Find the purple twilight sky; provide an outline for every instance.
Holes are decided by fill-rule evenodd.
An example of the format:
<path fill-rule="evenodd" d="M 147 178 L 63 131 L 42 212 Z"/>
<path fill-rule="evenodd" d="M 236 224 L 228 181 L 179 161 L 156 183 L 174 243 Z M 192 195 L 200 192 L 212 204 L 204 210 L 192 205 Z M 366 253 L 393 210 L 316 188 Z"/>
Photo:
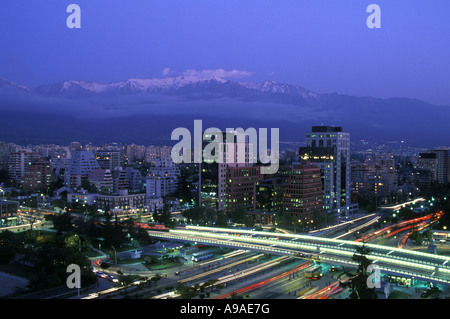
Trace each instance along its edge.
<path fill-rule="evenodd" d="M 182 74 L 189 70 L 239 70 L 230 75 L 235 79 L 255 81 L 271 80 L 296 84 L 319 93 L 339 92 L 352 95 L 382 97 L 410 97 L 441 105 L 450 105 L 450 1 L 446 0 L 369 0 L 149 0 L 69 0 L 48 0 L 42 1 L 20 0 L 2 0 L 0 6 L 0 77 L 28 86 L 34 86 L 68 80 L 89 80 L 105 83 L 135 78 L 147 78 Z M 77 3 L 81 9 L 81 29 L 70 29 L 66 27 L 67 5 Z M 368 29 L 366 8 L 371 2 L 381 6 L 381 29 Z"/>

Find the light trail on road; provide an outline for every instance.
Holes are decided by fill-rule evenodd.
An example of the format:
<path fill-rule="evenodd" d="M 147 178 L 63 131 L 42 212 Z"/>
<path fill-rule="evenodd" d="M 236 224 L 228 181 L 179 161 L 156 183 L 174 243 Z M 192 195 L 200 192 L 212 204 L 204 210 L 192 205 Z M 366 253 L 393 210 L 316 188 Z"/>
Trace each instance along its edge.
<path fill-rule="evenodd" d="M 309 295 L 304 297 L 300 297 L 299 299 L 326 299 L 333 295 L 338 293 L 343 290 L 340 286 L 339 281 L 336 282 L 317 291 Z"/>
<path fill-rule="evenodd" d="M 260 288 L 276 280 L 280 279 L 289 275 L 297 271 L 302 270 L 310 266 L 313 263 L 310 261 L 306 261 L 301 264 L 288 271 L 276 276 L 267 279 L 257 283 L 251 285 L 228 293 L 214 298 L 215 299 L 224 299 L 229 297 L 235 294 L 241 294 L 249 292 L 258 288 Z"/>
<path fill-rule="evenodd" d="M 204 272 L 187 278 L 182 279 L 177 282 L 181 283 L 186 283 L 212 274 L 226 270 L 226 269 L 234 267 L 242 264 L 248 262 L 255 260 L 264 256 L 264 254 L 259 254 L 255 256 L 254 256 L 241 260 L 237 261 L 233 263 L 216 268 L 209 271 Z"/>

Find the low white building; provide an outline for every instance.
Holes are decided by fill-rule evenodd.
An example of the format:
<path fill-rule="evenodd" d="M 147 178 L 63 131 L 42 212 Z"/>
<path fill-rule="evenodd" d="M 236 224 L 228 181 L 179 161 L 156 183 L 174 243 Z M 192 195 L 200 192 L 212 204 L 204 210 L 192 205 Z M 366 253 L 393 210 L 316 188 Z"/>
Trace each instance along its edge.
<path fill-rule="evenodd" d="M 79 192 L 75 193 L 68 193 L 67 196 L 67 201 L 70 203 L 77 203 L 89 205 L 93 205 L 96 203 L 96 199 L 98 195 L 99 194 L 95 194 L 84 192 Z"/>

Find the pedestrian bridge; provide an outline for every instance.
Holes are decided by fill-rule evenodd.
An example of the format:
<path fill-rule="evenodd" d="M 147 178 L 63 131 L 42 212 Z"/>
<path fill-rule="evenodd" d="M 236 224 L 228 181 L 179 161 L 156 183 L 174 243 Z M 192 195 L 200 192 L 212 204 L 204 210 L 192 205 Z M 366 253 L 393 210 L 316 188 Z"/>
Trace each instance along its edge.
<path fill-rule="evenodd" d="M 371 252 L 366 256 L 383 273 L 448 285 L 450 285 L 450 257 L 404 249 L 345 240 L 303 235 L 253 231 L 249 230 L 191 226 L 187 226 L 183 229 L 175 229 L 168 232 L 149 231 L 149 236 L 163 240 L 185 242 L 238 249 L 245 249 L 277 255 L 285 255 L 303 259 L 310 259 L 326 263 L 335 264 L 351 267 L 358 267 L 358 263 L 351 259 L 357 253 L 356 248 L 362 246 L 370 248 Z"/>

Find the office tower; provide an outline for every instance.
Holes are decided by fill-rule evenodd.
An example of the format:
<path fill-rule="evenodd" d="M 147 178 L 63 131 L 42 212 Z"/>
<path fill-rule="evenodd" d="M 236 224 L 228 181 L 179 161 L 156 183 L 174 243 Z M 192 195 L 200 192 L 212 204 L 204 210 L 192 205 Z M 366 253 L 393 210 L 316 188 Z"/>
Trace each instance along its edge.
<path fill-rule="evenodd" d="M 421 169 L 429 170 L 431 172 L 432 182 L 436 181 L 440 183 L 446 183 L 450 182 L 449 175 L 449 148 L 444 147 L 440 147 L 420 154 L 417 160 L 416 168 Z"/>
<path fill-rule="evenodd" d="M 83 181 L 88 180 L 90 174 L 93 169 L 99 169 L 100 167 L 92 151 L 74 151 L 68 167 L 65 173 L 65 183 L 67 187 L 72 188 L 77 188 L 81 186 Z"/>
<path fill-rule="evenodd" d="M 300 159 L 304 161 L 308 161 L 312 164 L 318 166 L 321 170 L 321 174 L 323 183 L 324 199 L 324 209 L 329 212 L 343 213 L 347 214 L 351 201 L 351 180 L 350 157 L 350 134 L 342 131 L 342 127 L 328 126 L 313 126 L 311 132 L 306 134 L 306 147 L 299 147 L 299 153 Z"/>
<path fill-rule="evenodd" d="M 231 216 L 234 210 L 241 208 L 246 210 L 255 211 L 256 209 L 256 188 L 258 183 L 261 178 L 260 171 L 260 167 L 254 166 L 250 167 L 228 167 L 226 171 L 226 211 L 228 216 Z"/>
<path fill-rule="evenodd" d="M 50 185 L 54 180 L 53 171 L 49 162 L 46 162 L 39 158 L 26 162 L 24 166 L 24 172 L 23 176 L 21 180 L 21 187 L 24 189 L 34 191 L 41 191 L 47 193 L 48 189 Z"/>
<path fill-rule="evenodd" d="M 395 161 L 393 154 L 389 153 L 385 154 L 378 154 L 375 158 L 375 173 L 374 175 L 376 180 L 374 194 L 381 194 L 386 201 L 387 199 L 398 191 L 398 176 L 396 168 Z"/>
<path fill-rule="evenodd" d="M 238 141 L 237 132 L 231 131 L 229 132 L 220 132 L 222 139 L 221 143 L 217 143 L 217 149 L 213 155 L 217 157 L 217 161 L 210 159 L 203 159 L 199 167 L 200 193 L 199 201 L 201 206 L 212 207 L 220 211 L 226 211 L 227 168 L 232 168 L 253 166 L 253 146 L 249 141 L 248 137 L 245 138 L 244 142 Z M 213 142 L 217 134 L 207 133 L 203 133 L 203 150 L 205 146 Z"/>
<path fill-rule="evenodd" d="M 301 164 L 295 164 L 292 168 L 285 186 L 283 198 L 283 213 L 287 213 L 295 215 L 295 219 L 299 220 L 302 223 L 312 221 L 315 214 L 322 214 L 323 208 L 323 197 L 322 182 L 320 168 L 305 162 Z"/>
<path fill-rule="evenodd" d="M 153 199 L 167 196 L 177 191 L 178 185 L 178 180 L 180 175 L 180 171 L 177 165 L 170 159 L 155 159 L 152 163 L 146 178 L 146 191 L 147 199 Z"/>
<path fill-rule="evenodd" d="M 283 196 L 286 185 L 286 181 L 278 177 L 267 177 L 260 180 L 256 187 L 257 188 L 256 193 L 257 198 L 256 209 L 260 211 L 271 212 L 282 212 Z"/>
<path fill-rule="evenodd" d="M 424 153 L 420 153 L 418 159 L 417 158 L 416 168 L 430 171 L 431 180 L 432 182 L 437 180 L 437 170 L 438 160 L 436 154 L 436 153 L 431 152 L 428 152 Z"/>
<path fill-rule="evenodd" d="M 24 176 L 25 170 L 25 165 L 36 160 L 41 158 L 36 152 L 26 151 L 20 151 L 18 152 L 12 152 L 9 157 L 8 166 L 8 171 L 10 178 L 15 180 L 19 184 Z"/>
<path fill-rule="evenodd" d="M 414 173 L 413 174 L 413 179 L 411 184 L 418 187 L 423 190 L 432 186 L 433 179 L 431 171 L 427 169 L 416 169 Z"/>
<path fill-rule="evenodd" d="M 448 179 L 448 170 L 449 152 L 449 148 L 442 147 L 431 150 L 430 151 L 436 154 L 437 163 L 436 172 L 436 177 L 438 182 L 446 184 L 446 183 L 450 182 Z"/>
<path fill-rule="evenodd" d="M 361 163 L 360 162 L 351 163 L 351 174 L 352 190 L 359 196 L 367 196 L 371 194 L 372 184 L 373 173 L 369 164 L 365 162 Z"/>
<path fill-rule="evenodd" d="M 105 149 L 107 150 L 97 150 L 95 153 L 95 157 L 101 169 L 108 169 L 111 171 L 115 170 L 118 167 L 120 167 L 120 151 L 116 150 L 109 150 Z"/>
<path fill-rule="evenodd" d="M 368 196 L 377 195 L 379 198 L 379 203 L 385 203 L 389 202 L 390 197 L 394 195 L 398 190 L 398 176 L 393 155 L 389 153 L 385 154 L 379 154 L 374 157 L 368 156 L 364 163 L 351 163 L 351 175 L 352 189 L 356 192 L 358 196 Z"/>

